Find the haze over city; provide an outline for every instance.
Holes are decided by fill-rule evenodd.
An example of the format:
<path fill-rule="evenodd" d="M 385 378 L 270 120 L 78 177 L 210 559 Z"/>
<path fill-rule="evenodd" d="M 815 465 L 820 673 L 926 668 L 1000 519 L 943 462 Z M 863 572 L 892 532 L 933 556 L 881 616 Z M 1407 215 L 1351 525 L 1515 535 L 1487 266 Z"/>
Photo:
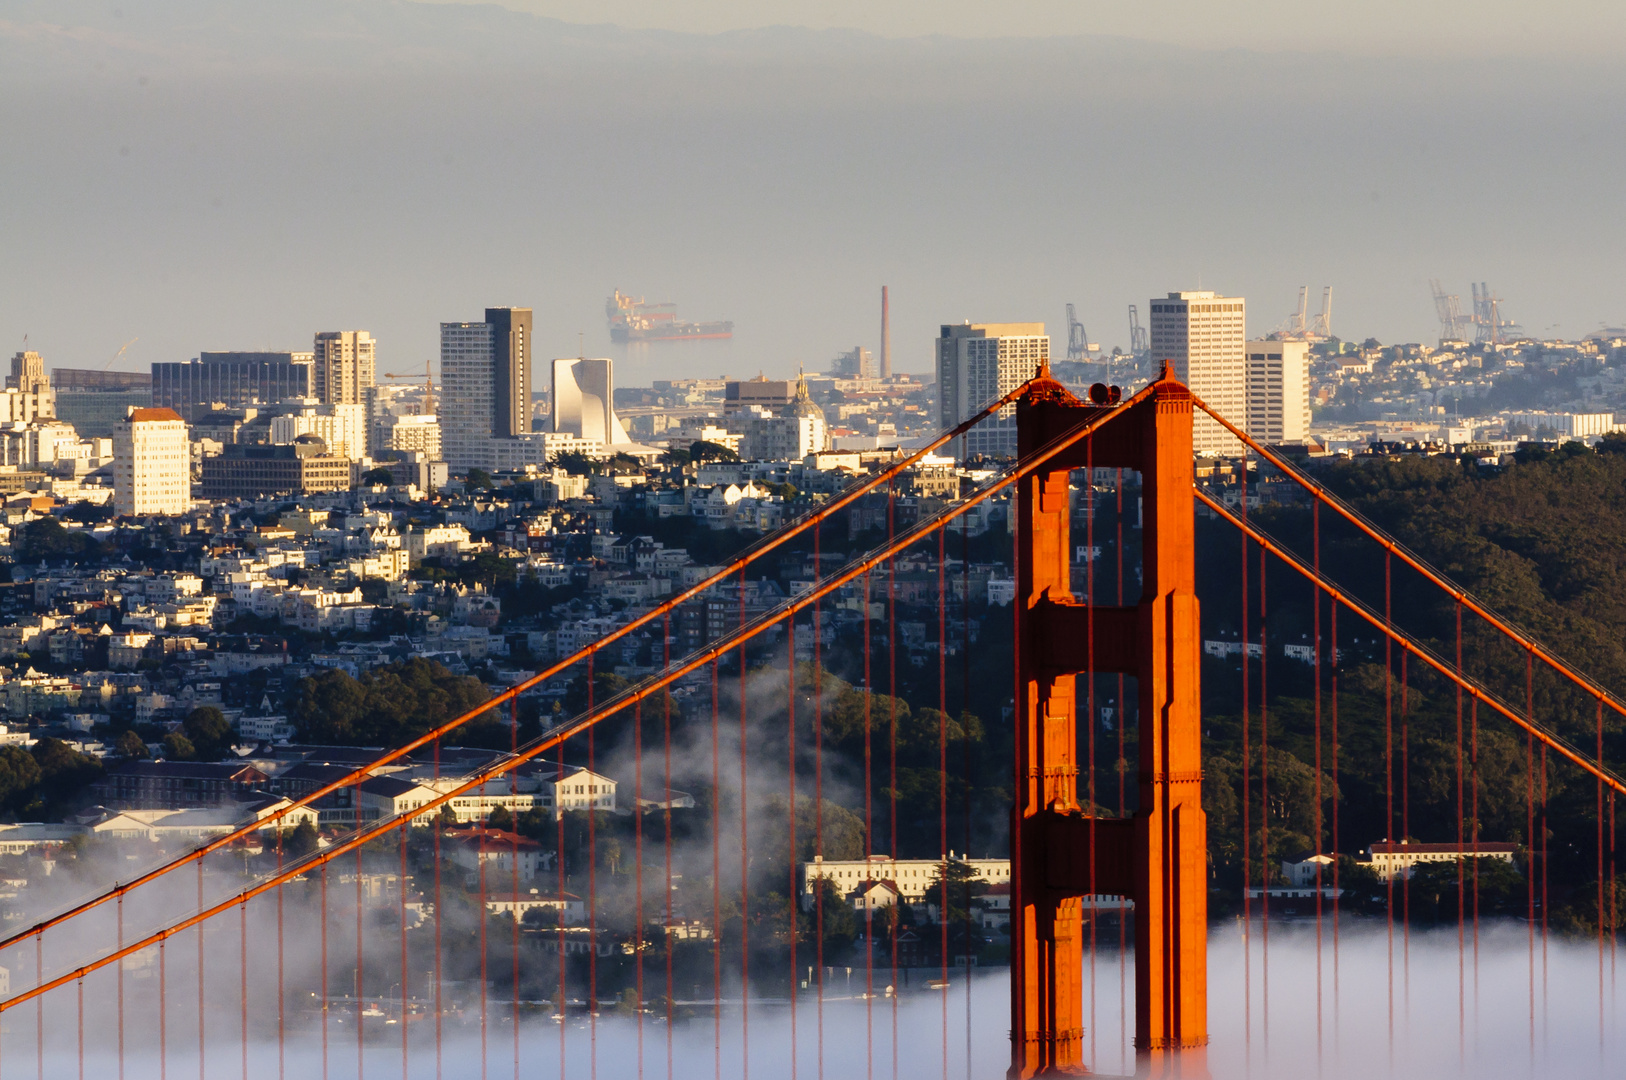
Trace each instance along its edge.
<path fill-rule="evenodd" d="M 603 298 L 613 289 L 677 303 L 686 317 L 734 320 L 737 337 L 726 349 L 671 350 L 620 372 L 622 386 L 667 376 L 818 371 L 838 349 L 877 346 L 876 285 L 890 282 L 899 370 L 927 371 L 936 325 L 959 320 L 1060 320 L 1071 301 L 1094 341 L 1128 347 L 1125 305 L 1176 287 L 1250 296 L 1250 333 L 1274 329 L 1305 282 L 1337 288 L 1336 330 L 1363 340 L 1428 341 L 1434 329 L 1427 280 L 1491 280 L 1530 330 L 1574 338 L 1626 320 L 1613 253 L 1626 238 L 1616 209 L 1626 77 L 1608 54 L 1622 27 L 1614 6 L 1572 3 L 1522 13 L 1510 4 L 1452 4 L 1333 17 L 1267 4 L 1140 11 L 1131 5 L 1015 5 L 1005 25 L 966 5 L 872 13 L 827 6 L 813 28 L 746 28 L 790 19 L 789 9 L 710 5 L 509 8 L 372 2 L 8 2 L 0 4 L 7 258 L 0 275 L 0 332 L 64 367 L 100 367 L 132 338 L 117 367 L 136 371 L 211 349 L 301 348 L 315 328 L 368 326 L 387 370 L 409 369 L 434 355 L 438 321 L 473 317 L 489 303 L 533 306 L 541 355 L 604 352 Z M 659 26 L 657 31 L 552 21 L 547 15 Z"/>

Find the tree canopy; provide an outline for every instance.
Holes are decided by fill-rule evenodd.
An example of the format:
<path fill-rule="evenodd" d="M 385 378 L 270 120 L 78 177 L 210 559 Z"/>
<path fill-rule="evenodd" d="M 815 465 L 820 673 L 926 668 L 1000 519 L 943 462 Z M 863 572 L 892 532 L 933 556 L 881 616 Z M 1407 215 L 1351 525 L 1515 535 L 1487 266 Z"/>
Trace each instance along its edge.
<path fill-rule="evenodd" d="M 440 664 L 419 657 L 364 672 L 359 680 L 337 669 L 301 680 L 296 686 L 293 719 L 302 740 L 319 743 L 395 747 L 479 705 L 489 697 L 484 685 L 475 677 L 454 675 Z M 480 728 L 497 725 L 495 714 L 488 712 L 467 725 L 457 741 L 479 744 Z M 507 745 L 508 736 L 503 728 L 502 745 Z"/>

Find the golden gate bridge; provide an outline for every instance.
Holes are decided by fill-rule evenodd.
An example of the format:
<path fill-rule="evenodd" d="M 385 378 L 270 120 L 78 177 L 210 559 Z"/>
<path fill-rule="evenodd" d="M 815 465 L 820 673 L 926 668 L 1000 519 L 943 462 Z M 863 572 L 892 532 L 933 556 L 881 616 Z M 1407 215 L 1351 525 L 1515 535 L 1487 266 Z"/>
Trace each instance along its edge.
<path fill-rule="evenodd" d="M 1531 1075 L 1542 1073 L 1549 1021 L 1548 787 L 1560 770 L 1593 786 L 1597 985 L 1565 988 L 1565 1001 L 1595 997 L 1599 1067 L 1608 1063 L 1619 1013 L 1615 990 L 1615 801 L 1626 785 L 1604 760 L 1604 736 L 1626 705 L 1374 526 L 1282 457 L 1211 410 L 1168 372 L 1128 399 L 1100 384 L 1082 401 L 1040 369 L 1031 380 L 909 455 L 757 542 L 709 577 L 469 711 L 278 809 L 0 939 L 10 981 L 0 996 L 0 1075 L 391 1076 L 686 1076 L 973 1075 L 972 1037 L 990 1011 L 1008 1017 L 1009 1075 L 1210 1075 L 1210 1041 L 1244 1047 L 1243 1067 L 1266 1066 L 1271 1036 L 1271 887 L 1271 872 L 1267 602 L 1287 579 L 1312 592 L 1314 840 L 1319 852 L 1339 847 L 1339 754 L 1349 754 L 1349 693 L 1340 729 L 1340 659 L 1355 626 L 1382 649 L 1383 803 L 1388 837 L 1409 835 L 1409 703 L 1415 671 L 1454 695 L 1455 740 L 1444 761 L 1459 853 L 1479 854 L 1480 734 L 1493 724 L 1523 740 L 1526 1021 L 1521 1037 Z M 1009 1001 L 974 996 L 971 956 L 952 956 L 950 876 L 937 880 L 936 972 L 906 1000 L 897 919 L 865 917 L 862 969 L 824 955 L 828 889 L 809 889 L 798 867 L 798 807 L 811 799 L 815 853 L 825 848 L 825 607 L 843 590 L 862 595 L 863 851 L 898 856 L 896 565 L 918 555 L 935 568 L 937 851 L 951 851 L 950 655 L 962 680 L 1009 680 L 1015 748 L 1011 769 Z M 485 918 L 489 896 L 521 894 L 517 833 L 487 838 L 512 858 L 477 862 L 473 932 L 446 919 L 462 890 L 442 874 L 442 808 L 567 754 L 597 766 L 596 729 L 613 718 L 631 723 L 635 798 L 631 939 L 624 950 L 602 948 L 595 814 L 585 814 L 586 867 L 567 875 L 567 813 L 555 812 L 554 899 L 580 901 L 585 929 L 526 928 L 546 951 L 521 949 L 521 920 Z M 1315 865 L 1310 914 L 1277 937 L 1313 960 L 1313 975 L 1278 973 L 1276 1007 L 1311 1044 L 1293 1055 L 1295 1071 L 1335 1067 L 1340 1022 L 1383 1016 L 1386 1045 L 1364 1067 L 1391 1072 L 1411 1005 L 1412 964 L 1437 998 L 1455 982 L 1456 1030 L 1431 1032 L 1469 1059 L 1480 992 L 1480 860 L 1458 858 L 1452 948 L 1413 946 L 1407 878 L 1391 874 L 1384 885 L 1383 994 L 1348 1002 L 1339 964 L 1351 965 L 1337 859 Z M 1210 968 L 1210 873 L 1203 791 L 1202 637 L 1197 577 L 1197 507 L 1240 535 L 1243 842 L 1242 974 Z M 507 705 L 512 749 L 420 805 L 376 819 L 357 817 L 311 852 L 286 853 L 277 824 L 417 753 L 431 756 L 468 721 Z M 708 918 L 692 928 L 710 959 L 710 984 L 678 986 L 674 969 L 673 698 L 679 679 L 709 695 Z M 1015 579 L 1012 670 L 986 670 L 969 634 L 952 632 L 949 540 L 972 509 L 1008 498 Z M 1198 410 L 1225 426 L 1247 454 L 1304 489 L 1313 521 L 1308 552 L 1266 533 L 1244 489 L 1234 505 L 1195 484 L 1191 431 Z M 903 528 L 892 513 L 899 477 L 924 457 L 1007 408 L 1017 415 L 1016 462 Z M 751 879 L 768 810 L 749 793 L 767 747 L 786 811 L 767 825 L 789 843 L 772 912 L 752 911 Z M 746 576 L 772 553 L 810 537 L 813 583 L 772 610 L 747 611 Z M 888 499 L 886 540 L 829 574 L 820 560 L 821 533 L 868 496 Z M 656 626 L 665 645 L 657 673 L 595 701 L 594 663 L 617 641 Z M 1374 545 L 1384 565 L 1382 602 L 1360 595 L 1322 565 L 1323 520 Z M 586 709 L 521 745 L 518 698 L 585 665 Z M 1405 590 L 1440 589 L 1454 615 L 1454 642 L 1444 647 L 1398 625 L 1393 606 L 1397 570 Z M 735 607 L 734 625 L 686 656 L 672 656 L 672 620 L 683 604 L 708 597 Z M 1103 685 L 1123 710 L 1130 680 L 1139 715 L 1135 762 L 1096 729 Z M 1097 569 L 1093 487 L 1106 475 L 1117 500 L 1115 584 Z M 1140 481 L 1139 597 L 1128 601 L 1123 540 L 1125 473 Z M 1091 493 L 1084 587 L 1075 585 L 1073 521 L 1080 470 Z M 408 912 L 409 846 L 425 843 L 431 863 L 422 903 Z M 364 896 L 365 870 L 394 863 L 394 901 Z M 1471 673 L 1464 641 L 1496 640 L 1495 672 Z M 782 633 L 784 665 L 751 668 L 747 651 Z M 1536 676 L 1565 688 L 1564 707 L 1537 715 Z M 632 1008 L 612 1011 L 599 976 L 614 964 Z M 251 872 L 240 851 L 253 842 L 274 848 L 275 868 Z M 1100 790 L 1098 754 L 1118 762 L 1116 792 Z M 1508 695 L 1508 655 L 1522 665 L 1523 701 Z M 549 954 L 550 987 L 521 970 Z M 797 634 L 811 635 L 811 665 L 798 665 Z M 1098 1014 L 1117 1005 L 1119 1036 Z M 769 739 L 758 716 L 786 724 Z M 1228 1027 L 1211 1024 L 1211 998 Z"/>

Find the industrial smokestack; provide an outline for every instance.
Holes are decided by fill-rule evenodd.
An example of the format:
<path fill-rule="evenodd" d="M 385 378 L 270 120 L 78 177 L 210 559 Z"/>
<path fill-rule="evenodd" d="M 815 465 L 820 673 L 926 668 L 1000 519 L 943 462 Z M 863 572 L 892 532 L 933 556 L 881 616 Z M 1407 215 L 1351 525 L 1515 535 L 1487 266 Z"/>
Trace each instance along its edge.
<path fill-rule="evenodd" d="M 880 375 L 882 379 L 890 378 L 891 374 L 889 309 L 888 286 L 882 285 L 882 310 L 880 360 Z"/>

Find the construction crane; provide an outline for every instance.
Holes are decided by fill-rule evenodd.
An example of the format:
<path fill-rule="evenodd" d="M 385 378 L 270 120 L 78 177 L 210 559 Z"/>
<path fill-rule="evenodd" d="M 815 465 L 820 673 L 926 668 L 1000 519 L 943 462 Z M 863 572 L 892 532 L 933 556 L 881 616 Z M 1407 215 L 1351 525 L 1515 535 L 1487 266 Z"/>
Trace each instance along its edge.
<path fill-rule="evenodd" d="M 1130 352 L 1138 361 L 1150 353 L 1150 348 L 1147 330 L 1139 321 L 1137 306 L 1132 304 L 1128 306 L 1130 326 Z"/>
<path fill-rule="evenodd" d="M 1472 322 L 1475 327 L 1475 344 L 1497 345 L 1520 335 L 1522 331 L 1518 324 L 1504 317 L 1501 307 L 1502 298 L 1492 293 L 1486 282 L 1471 285 L 1473 292 L 1473 311 Z"/>
<path fill-rule="evenodd" d="M 1088 357 L 1089 345 L 1085 328 L 1076 317 L 1074 303 L 1067 303 L 1066 308 L 1068 331 L 1068 347 L 1066 359 L 1070 361 L 1085 361 Z"/>
<path fill-rule="evenodd" d="M 1284 340 L 1304 340 L 1307 333 L 1307 303 L 1308 289 L 1307 285 L 1300 285 L 1296 312 L 1287 319 L 1278 330 L 1279 336 Z"/>
<path fill-rule="evenodd" d="M 129 347 L 132 344 L 136 342 L 140 338 L 133 338 L 124 343 L 111 359 L 104 365 L 103 371 L 109 370 L 119 359 Z"/>
<path fill-rule="evenodd" d="M 1461 312 L 1459 296 L 1455 294 L 1447 294 L 1438 279 L 1432 279 L 1430 283 L 1440 327 L 1440 342 L 1465 340 L 1466 328 L 1473 321 Z"/>
<path fill-rule="evenodd" d="M 1311 340 L 1326 341 L 1332 337 L 1330 326 L 1332 303 L 1332 286 L 1324 287 L 1321 312 L 1317 315 L 1306 336 Z"/>
<path fill-rule="evenodd" d="M 432 379 L 432 360 L 426 360 L 425 369 L 425 380 L 424 384 L 425 394 L 423 409 L 423 415 L 433 415 L 435 411 L 434 393 Z M 402 375 L 390 373 L 386 373 L 383 377 L 387 379 L 415 379 L 416 375 Z"/>

